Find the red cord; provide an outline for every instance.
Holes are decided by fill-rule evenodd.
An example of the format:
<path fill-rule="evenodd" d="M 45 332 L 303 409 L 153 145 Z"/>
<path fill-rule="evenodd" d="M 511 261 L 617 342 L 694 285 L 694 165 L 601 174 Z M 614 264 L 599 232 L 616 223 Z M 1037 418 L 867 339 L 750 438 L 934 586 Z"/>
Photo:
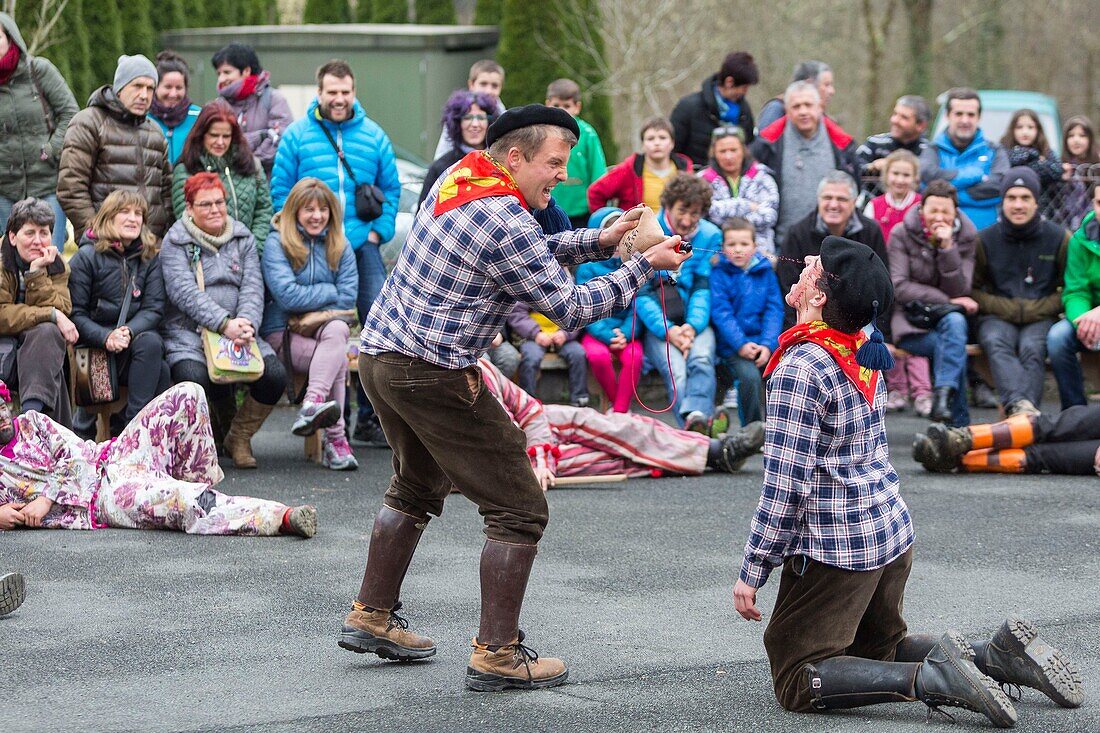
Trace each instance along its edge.
<path fill-rule="evenodd" d="M 637 389 L 637 381 L 632 385 L 634 397 L 642 408 L 654 414 L 661 414 L 669 411 L 676 404 L 677 394 L 677 386 L 675 378 L 672 372 L 670 343 L 668 342 L 667 335 L 668 324 L 665 307 L 664 288 L 664 279 L 658 275 L 662 316 L 666 331 L 665 343 L 666 347 L 666 362 L 668 366 L 672 391 L 672 397 L 669 405 L 661 409 L 655 409 L 646 405 L 639 395 Z M 632 315 L 631 342 L 636 341 L 637 299 L 635 299 Z M 644 359 L 644 344 L 642 358 Z"/>

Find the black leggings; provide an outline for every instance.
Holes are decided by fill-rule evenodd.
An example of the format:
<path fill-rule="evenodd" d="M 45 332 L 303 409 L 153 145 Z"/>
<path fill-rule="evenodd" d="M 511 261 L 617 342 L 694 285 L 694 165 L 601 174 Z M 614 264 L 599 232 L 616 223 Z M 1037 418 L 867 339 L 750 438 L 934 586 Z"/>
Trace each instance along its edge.
<path fill-rule="evenodd" d="M 284 366 L 275 355 L 264 357 L 264 374 L 256 381 L 248 384 L 249 393 L 257 402 L 267 405 L 275 405 L 286 390 L 287 378 Z M 209 378 L 206 362 L 187 359 L 177 363 L 171 367 L 172 382 L 176 384 L 186 381 L 194 382 L 203 387 L 211 403 L 227 397 L 238 386 L 234 384 L 213 384 Z"/>
<path fill-rule="evenodd" d="M 127 424 L 146 405 L 171 385 L 169 370 L 166 362 L 163 340 L 156 331 L 148 331 L 137 334 L 129 347 L 116 355 L 119 372 L 119 381 L 128 387 L 128 400 L 124 415 Z"/>

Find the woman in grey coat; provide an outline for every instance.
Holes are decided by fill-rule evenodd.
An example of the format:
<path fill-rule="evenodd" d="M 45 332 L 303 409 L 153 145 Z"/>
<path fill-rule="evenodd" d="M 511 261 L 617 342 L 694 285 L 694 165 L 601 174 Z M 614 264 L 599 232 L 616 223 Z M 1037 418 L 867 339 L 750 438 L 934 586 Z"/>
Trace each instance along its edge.
<path fill-rule="evenodd" d="M 167 233 L 160 254 L 168 304 L 162 329 L 173 382 L 193 381 L 202 385 L 208 394 L 213 413 L 224 415 L 232 409 L 234 385 L 216 385 L 209 378 L 200 332 L 205 327 L 243 344 L 256 342 L 264 361 L 264 376 L 249 385 L 249 393 L 225 435 L 224 446 L 238 468 L 255 468 L 257 464 L 251 450 L 250 439 L 259 429 L 287 386 L 287 373 L 268 343 L 256 335 L 263 316 L 264 286 L 255 240 L 249 229 L 226 214 L 226 193 L 216 173 L 203 172 L 191 176 L 184 185 L 185 214 Z M 198 289 L 194 262 L 202 262 L 205 291 Z"/>

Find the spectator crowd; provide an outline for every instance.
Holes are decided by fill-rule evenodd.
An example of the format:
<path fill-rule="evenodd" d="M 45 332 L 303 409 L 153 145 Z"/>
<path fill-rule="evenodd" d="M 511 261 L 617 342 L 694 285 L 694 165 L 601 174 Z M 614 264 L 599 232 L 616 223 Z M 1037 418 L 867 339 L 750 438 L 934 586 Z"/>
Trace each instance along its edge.
<path fill-rule="evenodd" d="M 969 406 L 1001 404 L 1007 417 L 1039 414 L 1048 359 L 1064 409 L 1087 404 L 1080 353 L 1100 350 L 1100 199 L 1094 177 L 1100 162 L 1093 123 L 1079 114 L 1065 121 L 1061 159 L 1035 111 L 1019 109 L 999 141 L 982 132 L 982 100 L 972 88 L 953 88 L 945 96 L 946 129 L 930 137 L 931 106 L 920 96 L 904 95 L 894 104 L 889 131 L 858 141 L 828 113 L 837 80 L 820 60 L 799 63 L 785 92 L 754 113 L 745 94 L 762 76 L 751 54 L 737 50 L 666 116 L 647 119 L 638 132 L 639 151 L 609 165 L 597 132 L 583 120 L 582 88 L 569 78 L 548 85 L 545 103 L 575 116 L 581 134 L 547 210 L 534 212 L 546 234 L 582 227 L 604 228 L 636 204 L 651 207 L 663 232 L 690 241 L 695 253 L 677 272 L 660 271 L 627 309 L 580 331 L 563 330 L 544 314 L 517 304 L 487 366 L 537 396 L 544 367 L 561 365 L 571 405 L 629 413 L 643 373 L 657 372 L 678 427 L 716 438 L 766 418 L 762 373 L 796 314 L 784 297 L 829 234 L 867 244 L 889 269 L 896 295 L 893 311 L 877 313 L 877 323 L 897 357 L 887 377 L 887 410 L 907 410 L 959 430 L 970 425 Z M 202 106 L 190 99 L 190 68 L 177 53 L 120 57 L 114 75 L 79 108 L 64 78 L 46 58 L 31 56 L 13 18 L 0 13 L 0 122 L 7 133 L 0 147 L 6 174 L 0 181 L 0 378 L 16 394 L 20 412 L 37 411 L 88 440 L 97 437 L 98 402 L 75 398 L 81 352 L 109 366 L 115 408 L 107 429 L 116 436 L 155 398 L 181 382 L 197 383 L 207 396 L 216 447 L 240 469 L 258 466 L 250 442 L 283 395 L 300 407 L 292 432 L 321 437 L 321 463 L 337 471 L 357 468 L 349 440 L 384 448 L 387 440 L 360 385 L 351 400 L 348 341 L 353 327 L 364 320 L 388 275 L 378 248 L 393 238 L 400 190 L 394 147 L 357 96 L 355 70 L 336 59 L 317 69 L 317 96 L 298 120 L 251 47 L 233 42 L 213 55 L 218 97 Z M 505 69 L 488 59 L 471 67 L 467 88 L 455 91 L 443 106 L 439 148 L 423 182 L 422 203 L 443 174 L 469 152 L 486 148 L 486 130 L 505 109 Z M 219 379 L 213 343 L 256 369 L 248 379 Z M 578 266 L 572 277 L 580 284 L 618 268 L 620 260 Z M 976 343 L 992 370 L 990 386 L 973 366 Z M 63 257 L 70 222 L 76 254 Z"/>

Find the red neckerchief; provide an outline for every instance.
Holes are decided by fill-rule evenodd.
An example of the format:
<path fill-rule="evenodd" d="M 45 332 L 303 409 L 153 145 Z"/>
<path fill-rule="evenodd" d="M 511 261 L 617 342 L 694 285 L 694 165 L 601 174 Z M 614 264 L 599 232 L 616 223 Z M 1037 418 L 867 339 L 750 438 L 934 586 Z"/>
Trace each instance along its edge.
<path fill-rule="evenodd" d="M 765 378 L 775 369 L 788 349 L 800 343 L 807 342 L 819 345 L 831 355 L 845 375 L 869 403 L 873 405 L 880 372 L 860 366 L 856 361 L 856 352 L 867 340 L 866 334 L 861 330 L 855 334 L 846 334 L 831 328 L 823 321 L 813 321 L 808 323 L 798 324 L 780 335 L 778 347 L 771 357 L 764 373 Z"/>
<path fill-rule="evenodd" d="M 21 56 L 19 47 L 12 41 L 6 54 L 0 58 L 0 84 L 6 84 L 13 75 L 15 71 Z"/>
<path fill-rule="evenodd" d="M 433 212 L 435 217 L 478 199 L 499 196 L 515 196 L 526 210 L 527 205 L 523 196 L 510 173 L 497 163 L 484 150 L 477 150 L 469 153 L 462 158 L 441 184 Z"/>
<path fill-rule="evenodd" d="M 261 78 L 259 74 L 252 74 L 243 78 L 241 87 L 237 93 L 236 100 L 240 101 L 245 99 L 254 93 L 257 86 Z"/>

